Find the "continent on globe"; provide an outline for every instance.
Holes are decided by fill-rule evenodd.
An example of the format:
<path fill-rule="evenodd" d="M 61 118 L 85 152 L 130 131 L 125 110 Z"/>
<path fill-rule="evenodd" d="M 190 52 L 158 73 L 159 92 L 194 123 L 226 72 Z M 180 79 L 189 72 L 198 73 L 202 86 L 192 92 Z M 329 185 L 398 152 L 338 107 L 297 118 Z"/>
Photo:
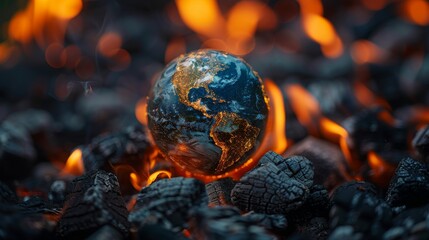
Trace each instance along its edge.
<path fill-rule="evenodd" d="M 268 99 L 265 93 L 261 78 L 244 60 L 227 53 L 213 50 L 199 50 L 179 57 L 169 63 L 153 86 L 148 98 L 148 125 L 153 138 L 163 155 L 177 166 L 190 172 L 208 175 L 219 175 L 234 169 L 244 163 L 259 146 L 263 137 L 268 115 Z"/>

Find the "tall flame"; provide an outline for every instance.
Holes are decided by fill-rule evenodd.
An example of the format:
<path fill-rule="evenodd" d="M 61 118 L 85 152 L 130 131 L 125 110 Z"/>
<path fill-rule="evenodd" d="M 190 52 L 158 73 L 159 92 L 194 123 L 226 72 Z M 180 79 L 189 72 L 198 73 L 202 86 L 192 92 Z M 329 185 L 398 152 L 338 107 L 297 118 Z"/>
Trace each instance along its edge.
<path fill-rule="evenodd" d="M 206 39 L 204 46 L 228 51 L 238 55 L 244 55 L 253 50 L 254 44 L 253 36 L 258 28 L 263 29 L 273 29 L 277 24 L 277 17 L 273 10 L 263 3 L 258 1 L 253 1 L 247 0 L 236 3 L 229 11 L 226 18 L 221 12 L 217 0 L 176 0 L 176 4 L 181 18 L 188 27 Z"/>
<path fill-rule="evenodd" d="M 64 35 L 66 26 L 70 20 L 79 14 L 82 8 L 82 0 L 63 0 L 59 1 L 51 0 L 30 0 L 27 6 L 24 10 L 17 12 L 12 18 L 8 27 L 8 34 L 11 39 L 19 42 L 25 44 L 29 43 L 33 39 L 43 48 L 54 42 L 63 42 Z"/>
<path fill-rule="evenodd" d="M 84 166 L 82 157 L 82 153 L 81 149 L 77 148 L 71 154 L 67 160 L 66 164 L 62 171 L 61 170 L 61 175 L 82 175 L 84 172 Z"/>
<path fill-rule="evenodd" d="M 370 176 L 374 182 L 383 187 L 387 187 L 391 178 L 394 173 L 395 169 L 395 166 L 386 162 L 383 158 L 373 151 L 369 151 L 368 156 L 368 165 L 370 166 L 371 170 Z"/>
<path fill-rule="evenodd" d="M 306 126 L 309 131 L 314 135 L 317 135 L 319 122 L 318 121 L 321 115 L 320 108 L 318 102 L 305 88 L 298 84 L 292 84 L 285 87 L 285 90 L 290 102 L 292 109 L 296 115 L 297 119 L 302 125 Z"/>
<path fill-rule="evenodd" d="M 308 37 L 319 44 L 320 44 L 322 52 L 326 57 L 331 58 L 335 58 L 340 56 L 343 52 L 343 45 L 342 41 L 332 24 L 329 20 L 322 16 L 323 12 L 323 6 L 321 0 L 298 0 L 301 7 L 301 20 L 304 30 Z"/>

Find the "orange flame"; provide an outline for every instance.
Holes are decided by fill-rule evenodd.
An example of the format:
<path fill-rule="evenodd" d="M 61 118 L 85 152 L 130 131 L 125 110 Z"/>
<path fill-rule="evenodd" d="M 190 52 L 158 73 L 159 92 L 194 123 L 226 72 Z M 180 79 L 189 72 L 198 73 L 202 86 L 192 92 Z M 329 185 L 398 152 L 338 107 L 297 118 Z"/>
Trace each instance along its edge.
<path fill-rule="evenodd" d="M 391 108 L 387 101 L 381 98 L 376 96 L 371 90 L 362 83 L 358 81 L 354 83 L 354 93 L 357 100 L 362 106 L 367 107 L 377 106 L 381 106 L 387 109 L 391 109 Z"/>
<path fill-rule="evenodd" d="M 285 90 L 289 99 L 292 109 L 296 115 L 297 119 L 302 125 L 306 126 L 309 131 L 314 135 L 317 135 L 319 122 L 318 121 L 321 115 L 320 107 L 317 101 L 305 88 L 298 84 L 292 84 L 287 86 L 286 86 Z"/>
<path fill-rule="evenodd" d="M 336 32 L 336 31 L 331 22 L 322 16 L 323 12 L 323 6 L 321 0 L 298 0 L 301 7 L 301 20 L 304 30 L 308 37 L 319 44 L 320 44 L 322 52 L 326 57 L 331 58 L 335 58 L 340 56 L 343 52 L 343 44 L 341 39 Z"/>
<path fill-rule="evenodd" d="M 423 0 L 406 0 L 405 2 L 404 0 L 401 10 L 402 10 L 405 17 L 407 19 L 415 24 L 424 26 L 429 24 L 429 4 L 427 1 Z"/>
<path fill-rule="evenodd" d="M 324 117 L 323 116 L 320 120 L 320 125 L 321 131 L 324 137 L 331 141 L 336 142 L 338 143 L 343 154 L 345 158 L 349 164 L 352 169 L 356 172 L 360 169 L 360 165 L 353 157 L 352 153 L 350 149 L 347 141 L 348 135 L 348 133 L 343 127 L 329 119 Z"/>
<path fill-rule="evenodd" d="M 370 41 L 366 40 L 359 40 L 355 42 L 354 42 L 351 48 L 351 55 L 354 61 L 359 64 L 369 63 L 373 63 L 379 61 L 384 53 L 377 45 Z"/>
<path fill-rule="evenodd" d="M 167 176 L 166 177 L 170 178 L 172 177 L 172 173 L 170 171 L 164 170 L 159 170 L 149 175 L 149 176 L 147 180 L 143 180 L 137 173 L 130 173 L 129 178 L 130 176 L 130 181 L 132 185 L 135 189 L 139 191 L 144 187 L 148 186 L 154 182 L 159 176 L 163 174 Z"/>
<path fill-rule="evenodd" d="M 67 160 L 66 164 L 62 171 L 61 170 L 61 175 L 81 175 L 85 172 L 84 167 L 82 156 L 82 152 L 81 149 L 77 148 L 71 154 Z"/>
<path fill-rule="evenodd" d="M 118 33 L 114 32 L 108 32 L 103 34 L 100 38 L 98 42 L 98 50 L 100 54 L 106 57 L 111 57 L 115 55 L 120 49 L 122 44 L 122 38 Z"/>
<path fill-rule="evenodd" d="M 164 174 L 169 178 L 171 178 L 172 174 L 170 171 L 162 170 L 158 170 L 160 171 L 157 171 L 151 174 L 148 179 L 146 183 L 146 186 L 148 186 L 152 183 L 157 179 L 159 175 Z"/>
<path fill-rule="evenodd" d="M 371 174 L 370 174 L 373 181 L 383 187 L 385 187 L 388 185 L 391 178 L 394 173 L 396 167 L 388 163 L 380 156 L 373 151 L 369 151 L 368 156 L 368 165 L 370 166 L 371 170 Z"/>
<path fill-rule="evenodd" d="M 232 7 L 225 18 L 221 12 L 217 0 L 176 0 L 176 4 L 181 18 L 186 25 L 204 38 L 209 38 L 204 42 L 203 46 L 216 49 L 225 50 L 237 55 L 245 55 L 254 49 L 254 41 L 253 37 L 257 29 L 273 29 L 277 24 L 277 17 L 273 10 L 263 3 L 258 1 L 252 1 L 248 0 L 239 2 Z"/>
<path fill-rule="evenodd" d="M 224 35 L 225 27 L 225 21 L 216 0 L 176 0 L 176 4 L 181 18 L 187 26 L 196 32 L 210 37 L 221 37 Z"/>
<path fill-rule="evenodd" d="M 62 42 L 66 27 L 69 21 L 80 13 L 83 5 L 81 0 L 64 0 L 60 1 L 50 0 L 30 0 L 26 8 L 22 11 L 17 12 L 10 21 L 8 28 L 8 34 L 11 39 L 25 44 L 29 43 L 31 39 L 35 39 L 39 45 L 44 48 L 54 42 Z"/>
<path fill-rule="evenodd" d="M 137 103 L 135 109 L 135 114 L 138 121 L 145 126 L 147 126 L 148 121 L 147 116 L 147 98 L 141 98 Z"/>
<path fill-rule="evenodd" d="M 218 175 L 207 175 L 189 172 L 179 167 L 175 168 L 182 176 L 189 177 L 193 177 L 201 180 L 206 183 L 222 178 L 229 177 L 237 180 L 256 165 L 258 161 L 266 152 L 271 150 L 279 153 L 283 153 L 287 146 L 286 135 L 285 136 L 286 117 L 285 110 L 280 89 L 271 81 L 267 80 L 269 82 L 266 86 L 266 91 L 269 98 L 269 107 L 270 109 L 265 130 L 265 134 L 259 147 L 253 155 L 242 165 L 226 173 Z"/>
<path fill-rule="evenodd" d="M 265 136 L 263 136 L 273 143 L 271 144 L 272 148 L 271 150 L 279 154 L 281 154 L 286 150 L 287 146 L 286 131 L 285 126 L 286 128 L 286 116 L 284 102 L 282 93 L 280 89 L 274 82 L 269 79 L 265 79 L 265 86 L 269 95 L 271 102 L 272 102 L 271 107 L 271 111 L 273 111 L 275 118 L 272 125 L 271 122 L 267 127 L 267 132 Z"/>

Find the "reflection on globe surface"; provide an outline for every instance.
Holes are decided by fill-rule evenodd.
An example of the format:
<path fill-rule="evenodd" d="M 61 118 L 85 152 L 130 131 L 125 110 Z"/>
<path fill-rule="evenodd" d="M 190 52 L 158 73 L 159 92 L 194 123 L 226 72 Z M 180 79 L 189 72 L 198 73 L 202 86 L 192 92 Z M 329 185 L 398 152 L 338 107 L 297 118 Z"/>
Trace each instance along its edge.
<path fill-rule="evenodd" d="M 166 67 L 150 93 L 148 101 L 148 124 L 152 135 L 161 152 L 177 166 L 191 172 L 209 175 L 218 175 L 229 171 L 244 163 L 247 159 L 258 147 L 262 139 L 268 115 L 268 101 L 260 78 L 254 70 L 242 59 L 223 52 L 211 50 L 199 50 L 179 57 L 174 60 Z"/>

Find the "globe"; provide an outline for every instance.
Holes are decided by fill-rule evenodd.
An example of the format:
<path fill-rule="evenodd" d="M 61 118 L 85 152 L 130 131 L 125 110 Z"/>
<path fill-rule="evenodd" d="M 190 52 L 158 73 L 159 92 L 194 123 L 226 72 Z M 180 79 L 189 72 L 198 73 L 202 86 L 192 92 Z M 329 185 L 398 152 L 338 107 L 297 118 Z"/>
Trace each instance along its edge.
<path fill-rule="evenodd" d="M 181 56 L 175 59 L 167 65 L 153 86 L 148 97 L 148 126 L 153 139 L 163 155 L 177 166 L 189 172 L 207 175 L 219 175 L 235 169 L 244 163 L 259 146 L 263 137 L 268 115 L 268 100 L 261 79 L 255 71 L 242 59 L 225 52 L 210 50 L 199 50 Z"/>

